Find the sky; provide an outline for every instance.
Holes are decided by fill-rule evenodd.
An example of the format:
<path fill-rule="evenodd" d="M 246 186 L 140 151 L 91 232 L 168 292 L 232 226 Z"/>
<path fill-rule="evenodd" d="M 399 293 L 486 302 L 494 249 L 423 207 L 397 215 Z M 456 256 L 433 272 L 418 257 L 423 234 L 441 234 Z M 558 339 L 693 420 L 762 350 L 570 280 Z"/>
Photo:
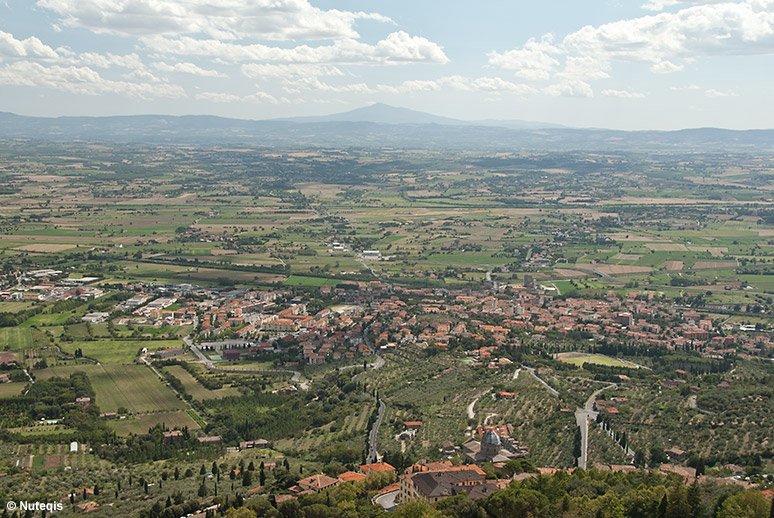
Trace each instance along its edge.
<path fill-rule="evenodd" d="M 635 0 L 205 0 L 0 0 L 0 111 L 36 116 L 164 114 L 169 115 L 206 114 L 248 119 L 259 119 L 337 113 L 379 102 L 465 120 L 497 119 L 538 121 L 574 126 L 633 130 L 714 127 L 737 129 L 774 128 L 774 0 L 715 1 Z"/>

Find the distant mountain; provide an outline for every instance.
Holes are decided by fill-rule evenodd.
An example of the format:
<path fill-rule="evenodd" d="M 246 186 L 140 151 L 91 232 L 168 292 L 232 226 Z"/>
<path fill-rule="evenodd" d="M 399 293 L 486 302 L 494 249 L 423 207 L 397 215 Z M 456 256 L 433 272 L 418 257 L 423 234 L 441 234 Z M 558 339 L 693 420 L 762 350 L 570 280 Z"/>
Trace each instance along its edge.
<path fill-rule="evenodd" d="M 406 109 L 377 104 L 349 112 L 323 117 L 257 121 L 208 116 L 172 116 L 154 115 L 99 117 L 65 117 L 51 118 L 29 117 L 0 112 L 0 139 L 24 139 L 61 142 L 83 140 L 123 143 L 213 145 L 243 144 L 257 146 L 298 147 L 389 147 L 438 149 L 566 151 L 579 150 L 608 151 L 703 151 L 707 152 L 742 151 L 774 151 L 774 130 L 737 131 L 713 128 L 703 128 L 674 131 L 627 131 L 538 126 L 520 121 L 460 121 Z"/>
<path fill-rule="evenodd" d="M 492 119 L 476 121 L 468 121 L 445 117 L 405 108 L 391 106 L 383 103 L 376 103 L 371 105 L 345 112 L 328 115 L 275 119 L 273 120 L 303 123 L 336 122 L 368 122 L 380 124 L 428 124 L 502 127 L 515 129 L 540 128 L 556 128 L 564 126 L 547 123 L 516 120 L 496 120 Z"/>
<path fill-rule="evenodd" d="M 376 103 L 371 105 L 345 112 L 321 116 L 313 116 L 275 119 L 276 120 L 303 123 L 338 122 L 368 122 L 380 124 L 430 124 L 453 125 L 463 125 L 468 123 L 456 119 L 440 116 L 405 108 L 395 107 L 381 103 Z"/>

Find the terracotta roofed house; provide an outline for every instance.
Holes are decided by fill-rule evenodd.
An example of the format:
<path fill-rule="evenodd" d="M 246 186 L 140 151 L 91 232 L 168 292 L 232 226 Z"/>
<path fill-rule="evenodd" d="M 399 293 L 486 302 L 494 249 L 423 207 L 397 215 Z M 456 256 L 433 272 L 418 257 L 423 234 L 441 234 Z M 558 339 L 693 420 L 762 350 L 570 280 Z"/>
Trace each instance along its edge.
<path fill-rule="evenodd" d="M 338 486 L 341 482 L 341 480 L 327 476 L 323 474 L 315 474 L 298 481 L 295 486 L 291 488 L 291 492 L 300 493 L 314 492 L 315 493 L 323 490 L 329 487 Z"/>

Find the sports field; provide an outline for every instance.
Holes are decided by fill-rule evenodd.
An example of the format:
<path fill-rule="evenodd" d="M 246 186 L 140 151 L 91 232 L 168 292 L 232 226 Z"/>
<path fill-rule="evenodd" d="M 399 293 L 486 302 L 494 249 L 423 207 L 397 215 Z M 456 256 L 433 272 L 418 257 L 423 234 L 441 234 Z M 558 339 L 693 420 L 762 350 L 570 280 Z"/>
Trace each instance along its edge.
<path fill-rule="evenodd" d="M 623 362 L 615 358 L 599 354 L 592 354 L 576 352 L 570 352 L 566 353 L 558 353 L 556 359 L 581 367 L 585 363 L 595 364 L 599 365 L 619 367 L 632 367 L 632 365 Z"/>

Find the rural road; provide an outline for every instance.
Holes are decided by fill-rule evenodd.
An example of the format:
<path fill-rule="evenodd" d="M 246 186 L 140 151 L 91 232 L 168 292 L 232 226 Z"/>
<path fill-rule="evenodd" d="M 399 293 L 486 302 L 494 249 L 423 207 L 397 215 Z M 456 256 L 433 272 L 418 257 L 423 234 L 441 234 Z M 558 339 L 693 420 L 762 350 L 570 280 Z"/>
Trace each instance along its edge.
<path fill-rule="evenodd" d="M 603 391 L 616 386 L 615 384 L 610 384 L 594 392 L 585 403 L 584 408 L 577 408 L 575 414 L 576 418 L 576 422 L 580 429 L 581 433 L 581 455 L 578 459 L 578 466 L 586 471 L 588 458 L 588 419 L 596 419 L 598 413 L 593 410 L 596 398 Z"/>
<path fill-rule="evenodd" d="M 549 392 L 555 396 L 558 396 L 558 391 L 556 390 L 543 380 L 537 375 L 534 368 L 530 367 L 524 367 L 534 378 L 546 388 Z"/>
<path fill-rule="evenodd" d="M 379 409 L 377 418 L 369 434 L 369 453 L 367 463 L 373 463 L 378 462 L 380 457 L 376 448 L 378 430 L 381 424 L 385 410 L 384 402 L 380 400 L 379 403 Z"/>
<path fill-rule="evenodd" d="M 697 395 L 692 395 L 689 399 L 689 403 L 691 407 L 691 408 L 703 413 L 708 414 L 714 414 L 715 412 L 699 408 L 697 402 Z"/>
<path fill-rule="evenodd" d="M 378 432 L 380 426 L 385 412 L 385 405 L 383 400 L 379 399 L 379 409 L 377 418 L 369 434 L 369 453 L 367 463 L 377 462 L 380 457 L 376 448 Z M 365 326 L 363 330 L 363 338 L 364 342 L 372 353 L 377 356 L 377 361 L 370 365 L 375 371 L 381 368 L 385 363 L 384 359 L 377 353 L 374 345 L 372 342 L 368 331 L 370 326 Z"/>
<path fill-rule="evenodd" d="M 480 398 L 476 398 L 468 405 L 467 410 L 467 415 L 468 419 L 473 419 L 475 418 L 475 414 L 474 407 L 477 402 Z"/>

